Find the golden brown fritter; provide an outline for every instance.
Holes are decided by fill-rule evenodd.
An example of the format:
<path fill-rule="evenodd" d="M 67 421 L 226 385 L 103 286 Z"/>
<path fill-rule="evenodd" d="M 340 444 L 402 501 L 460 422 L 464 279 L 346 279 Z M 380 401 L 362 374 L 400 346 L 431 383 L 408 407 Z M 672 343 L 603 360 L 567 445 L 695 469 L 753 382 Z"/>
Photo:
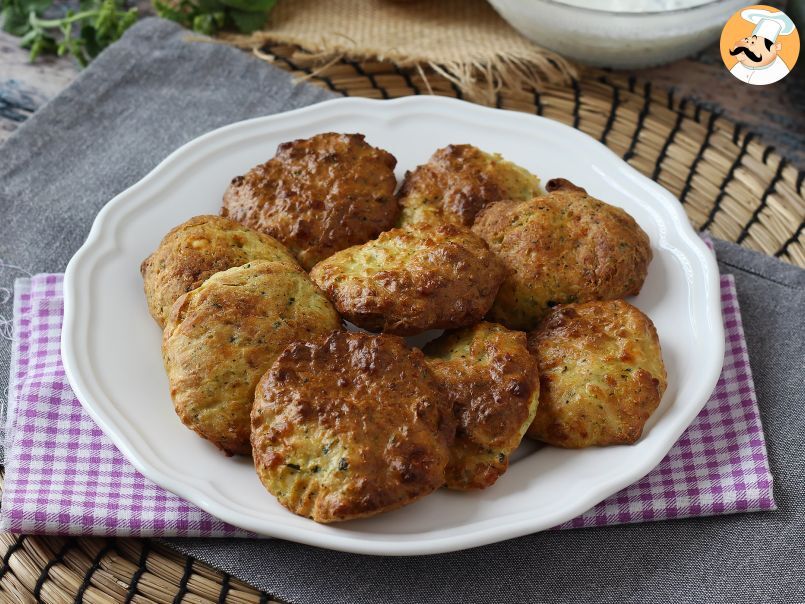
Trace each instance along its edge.
<path fill-rule="evenodd" d="M 530 199 L 540 194 L 539 178 L 513 163 L 505 160 L 498 154 L 489 154 L 471 145 L 448 145 L 436 151 L 427 163 L 419 166 L 413 171 L 407 172 L 398 196 L 402 210 L 400 225 L 406 225 L 421 222 L 439 222 L 446 221 L 471 227 L 477 213 L 489 204 L 499 201 L 520 201 Z"/>
<path fill-rule="evenodd" d="M 268 260 L 282 262 L 297 267 L 296 260 L 284 246 L 274 239 L 228 219 L 212 215 L 204 215 L 194 217 L 171 230 L 162 240 L 156 251 L 143 261 L 141 269 L 146 297 L 151 315 L 162 328 L 173 304 L 181 295 L 197 287 L 213 274 L 255 260 Z"/>
<path fill-rule="evenodd" d="M 395 336 L 340 332 L 325 337 L 293 344 L 284 351 L 258 384 L 252 416 L 252 442 L 257 473 L 267 490 L 292 512 L 325 523 L 369 516 L 404 506 L 441 487 L 455 429 L 451 412 L 420 350 L 407 348 L 403 340 Z"/>
<path fill-rule="evenodd" d="M 249 454 L 250 411 L 253 403 L 255 386 L 262 375 L 289 343 L 314 337 L 340 328 L 340 320 L 332 306 L 301 269 L 288 264 L 268 261 L 257 261 L 214 274 L 199 287 L 180 297 L 172 308 L 163 335 L 163 358 L 176 411 L 184 424 L 229 454 Z"/>
<path fill-rule="evenodd" d="M 563 305 L 552 310 L 539 328 L 529 334 L 529 347 L 538 360 L 541 384 L 540 401 L 535 419 L 527 432 L 528 436 L 553 445 L 570 448 L 634 443 L 640 438 L 645 423 L 659 404 L 667 385 L 666 374 L 656 330 L 650 319 L 636 308 L 623 300 Z"/>
<path fill-rule="evenodd" d="M 222 214 L 274 237 L 287 246 L 306 270 L 337 251 L 372 239 L 395 224 L 399 210 L 394 194 L 396 183 L 394 172 L 396 160 L 389 152 L 368 145 L 361 134 L 325 133 L 279 145 L 274 158 L 233 179 L 223 198 Z"/>
<path fill-rule="evenodd" d="M 649 238 L 631 216 L 623 210 L 591 197 L 582 189 L 563 179 L 556 179 L 548 183 L 546 196 L 519 203 L 500 203 L 490 206 L 479 214 L 472 230 L 483 237 L 510 271 L 487 318 L 515 329 L 532 330 L 552 307 L 558 304 L 596 300 L 616 299 L 638 294 L 645 279 L 652 256 Z"/>
<path fill-rule="evenodd" d="M 310 275 L 346 319 L 367 330 L 409 335 L 430 329 L 456 328 L 477 322 L 489 310 L 504 275 L 502 266 L 482 240 L 466 228 L 450 224 L 436 225 L 421 223 L 407 228 L 386 231 L 375 240 L 339 252 L 315 266 Z"/>
<path fill-rule="evenodd" d="M 442 385 L 452 403 L 458 424 L 456 438 L 445 475 L 447 488 L 462 490 L 485 488 L 492 485 L 507 469 L 510 454 L 518 447 L 536 412 L 539 399 L 539 381 L 536 358 L 528 351 L 526 333 L 509 330 L 497 324 L 483 322 L 473 326 L 447 333 L 427 345 L 424 351 L 430 368 Z"/>

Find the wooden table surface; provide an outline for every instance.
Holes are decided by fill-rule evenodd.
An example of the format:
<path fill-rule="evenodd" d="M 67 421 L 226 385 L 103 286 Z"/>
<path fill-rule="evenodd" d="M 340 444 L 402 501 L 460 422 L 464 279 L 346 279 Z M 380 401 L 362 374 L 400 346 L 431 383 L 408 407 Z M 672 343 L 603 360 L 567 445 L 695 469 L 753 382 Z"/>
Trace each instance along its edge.
<path fill-rule="evenodd" d="M 728 73 L 719 57 L 718 48 L 714 46 L 689 59 L 679 61 L 667 66 L 633 72 L 636 77 L 652 81 L 653 85 L 674 89 L 677 97 L 686 96 L 712 107 L 719 107 L 727 117 L 744 124 L 758 134 L 801 170 L 805 165 L 805 60 L 801 62 L 789 76 L 777 84 L 761 87 L 748 86 L 741 83 Z M 18 47 L 18 39 L 0 31 L 0 142 L 6 138 L 38 108 L 55 96 L 76 77 L 80 69 L 71 59 L 44 58 L 31 65 L 26 51 Z"/>

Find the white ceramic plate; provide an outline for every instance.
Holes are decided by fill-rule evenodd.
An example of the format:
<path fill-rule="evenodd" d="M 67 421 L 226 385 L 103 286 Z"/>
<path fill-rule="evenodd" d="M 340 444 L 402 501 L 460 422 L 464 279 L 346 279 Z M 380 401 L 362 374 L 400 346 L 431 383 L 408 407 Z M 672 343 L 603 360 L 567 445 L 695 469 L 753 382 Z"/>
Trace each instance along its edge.
<path fill-rule="evenodd" d="M 64 363 L 70 383 L 87 411 L 139 471 L 150 479 L 227 522 L 258 533 L 343 551 L 392 555 L 431 554 L 482 545 L 550 528 L 579 514 L 652 470 L 702 408 L 714 387 L 722 365 L 724 345 L 717 268 L 713 258 L 690 226 L 678 201 L 661 187 L 644 177 L 602 145 L 577 130 L 547 119 L 436 97 L 413 97 L 390 101 L 338 99 L 279 115 L 249 120 L 215 130 L 176 150 L 144 179 L 109 202 L 98 215 L 87 240 L 69 264 L 65 280 L 65 314 L 62 345 Z M 406 508 L 374 518 L 327 526 L 293 515 L 280 506 L 261 486 L 248 460 L 227 458 L 182 425 L 174 413 L 160 354 L 160 331 L 148 314 L 138 266 L 170 228 L 197 214 L 217 213 L 223 193 L 232 177 L 273 156 L 278 143 L 326 131 L 363 132 L 369 143 L 389 150 L 398 160 L 398 177 L 429 157 L 436 148 L 452 143 L 471 143 L 524 166 L 544 179 L 563 176 L 586 188 L 593 195 L 628 210 L 651 237 L 654 256 L 645 286 L 634 302 L 656 322 L 670 385 L 637 445 L 581 450 L 543 449 L 520 457 L 492 488 L 467 495 L 442 490 Z"/>

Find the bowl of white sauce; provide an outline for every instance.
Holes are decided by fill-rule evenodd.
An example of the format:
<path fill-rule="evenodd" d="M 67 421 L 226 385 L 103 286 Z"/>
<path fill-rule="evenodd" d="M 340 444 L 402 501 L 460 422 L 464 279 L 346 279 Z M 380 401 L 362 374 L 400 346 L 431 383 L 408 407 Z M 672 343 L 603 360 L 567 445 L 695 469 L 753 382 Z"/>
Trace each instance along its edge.
<path fill-rule="evenodd" d="M 724 25 L 731 15 L 746 4 L 746 0 L 489 0 L 499 14 L 521 33 L 537 44 L 564 56 L 592 66 L 618 68 L 639 68 L 659 65 L 692 55 L 717 40 Z"/>

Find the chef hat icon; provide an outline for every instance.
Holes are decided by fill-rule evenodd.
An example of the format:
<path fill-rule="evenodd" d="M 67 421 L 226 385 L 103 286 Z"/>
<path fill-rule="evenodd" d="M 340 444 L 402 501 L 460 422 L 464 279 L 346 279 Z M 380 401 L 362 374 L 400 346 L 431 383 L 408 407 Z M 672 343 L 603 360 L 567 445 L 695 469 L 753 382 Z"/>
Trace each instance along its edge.
<path fill-rule="evenodd" d="M 747 9 L 741 12 L 741 17 L 747 21 L 756 24 L 752 34 L 769 40 L 774 43 L 779 35 L 790 35 L 794 30 L 794 23 L 784 12 L 774 12 L 763 9 Z"/>

